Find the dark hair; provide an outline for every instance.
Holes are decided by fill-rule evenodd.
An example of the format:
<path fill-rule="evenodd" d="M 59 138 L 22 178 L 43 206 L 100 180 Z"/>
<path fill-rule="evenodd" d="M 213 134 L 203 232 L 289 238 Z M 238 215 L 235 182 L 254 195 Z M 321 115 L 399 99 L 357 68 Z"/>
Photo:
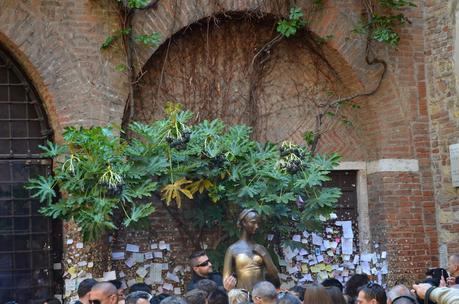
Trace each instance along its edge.
<path fill-rule="evenodd" d="M 150 294 L 152 293 L 152 290 L 150 286 L 144 283 L 134 283 L 129 289 L 129 293 L 131 293 L 137 291 L 142 291 L 146 292 Z"/>
<path fill-rule="evenodd" d="M 365 294 L 365 298 L 369 301 L 373 299 L 377 299 L 375 300 L 380 304 L 386 304 L 387 302 L 387 298 L 386 293 L 384 289 L 381 285 L 371 282 L 370 282 L 358 289 L 359 293 L 360 291 L 364 293 Z"/>
<path fill-rule="evenodd" d="M 150 299 L 150 303 L 153 304 L 158 304 L 164 299 L 168 297 L 169 297 L 169 295 L 164 293 L 162 293 L 160 294 L 155 296 Z"/>
<path fill-rule="evenodd" d="M 196 251 L 192 253 L 189 257 L 190 260 L 206 255 L 206 252 L 203 250 L 199 250 L 201 251 Z"/>
<path fill-rule="evenodd" d="M 303 302 L 309 304 L 333 304 L 332 300 L 330 296 L 322 285 L 314 284 L 308 284 L 305 288 L 304 298 Z"/>
<path fill-rule="evenodd" d="M 87 293 L 91 291 L 92 287 L 97 284 L 97 281 L 95 279 L 89 278 L 80 282 L 77 292 L 79 298 L 85 297 Z"/>
<path fill-rule="evenodd" d="M 327 293 L 329 294 L 332 300 L 333 304 L 346 304 L 346 299 L 345 299 L 343 294 L 339 287 L 333 286 L 326 286 L 325 288 Z"/>
<path fill-rule="evenodd" d="M 49 298 L 43 301 L 43 304 L 45 303 L 50 304 L 61 304 L 61 301 L 54 297 L 53 298 Z"/>
<path fill-rule="evenodd" d="M 207 303 L 210 304 L 228 304 L 229 302 L 226 292 L 219 288 L 217 288 L 211 293 L 209 295 L 207 299 Z"/>
<path fill-rule="evenodd" d="M 136 304 L 139 298 L 140 299 L 145 299 L 149 300 L 151 295 L 148 293 L 144 291 L 135 291 L 130 293 L 126 296 L 125 303 L 128 304 Z"/>
<path fill-rule="evenodd" d="M 339 288 L 340 291 L 343 292 L 343 287 L 342 283 L 338 280 L 334 278 L 326 278 L 321 284 L 322 286 L 327 287 L 331 287 L 333 286 Z"/>
<path fill-rule="evenodd" d="M 279 294 L 278 292 L 277 300 L 276 304 L 301 304 L 302 302 L 299 298 L 289 292 L 280 292 Z"/>
<path fill-rule="evenodd" d="M 432 280 L 428 282 L 434 286 L 438 287 L 440 283 L 442 275 L 444 279 L 446 282 L 448 275 L 448 271 L 443 268 L 431 268 L 426 271 L 426 275 L 431 277 Z"/>
<path fill-rule="evenodd" d="M 107 281 L 113 284 L 116 288 L 116 289 L 120 289 L 122 286 L 122 282 L 120 280 L 116 279 L 113 280 Z"/>
<path fill-rule="evenodd" d="M 297 285 L 291 288 L 290 289 L 291 292 L 297 294 L 300 300 L 303 301 L 304 299 L 305 288 L 303 286 Z"/>
<path fill-rule="evenodd" d="M 194 289 L 189 291 L 183 296 L 188 303 L 191 304 L 200 304 L 205 303 L 206 298 L 208 293 L 203 290 L 199 289 Z"/>
<path fill-rule="evenodd" d="M 355 274 L 350 277 L 350 278 L 346 283 L 345 287 L 345 291 L 344 293 L 352 298 L 353 298 L 357 297 L 358 293 L 358 289 L 369 282 L 369 277 L 365 274 Z"/>
<path fill-rule="evenodd" d="M 169 296 L 161 300 L 160 304 L 187 304 L 186 300 L 184 298 L 177 296 Z"/>
<path fill-rule="evenodd" d="M 213 281 L 209 279 L 201 279 L 195 284 L 196 288 L 204 291 L 208 293 L 206 294 L 209 294 L 216 290 L 218 286 L 217 286 L 216 282 Z"/>

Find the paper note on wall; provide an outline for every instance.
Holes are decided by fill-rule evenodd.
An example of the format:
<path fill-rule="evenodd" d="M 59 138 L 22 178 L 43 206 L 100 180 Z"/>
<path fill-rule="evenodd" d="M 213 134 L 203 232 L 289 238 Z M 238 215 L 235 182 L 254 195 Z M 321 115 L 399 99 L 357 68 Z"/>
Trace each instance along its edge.
<path fill-rule="evenodd" d="M 139 252 L 139 247 L 138 245 L 130 244 L 126 244 L 126 251 L 131 252 L 135 252 L 135 253 Z"/>
<path fill-rule="evenodd" d="M 351 239 L 346 238 L 342 238 L 341 240 L 342 246 L 342 253 L 347 255 L 351 255 L 353 252 L 353 241 L 352 237 Z"/>

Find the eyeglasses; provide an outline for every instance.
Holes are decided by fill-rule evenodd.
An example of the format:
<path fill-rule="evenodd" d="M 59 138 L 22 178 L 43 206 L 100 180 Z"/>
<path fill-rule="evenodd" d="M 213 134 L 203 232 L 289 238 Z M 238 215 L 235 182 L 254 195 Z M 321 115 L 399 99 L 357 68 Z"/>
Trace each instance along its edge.
<path fill-rule="evenodd" d="M 207 260 L 195 266 L 196 267 L 204 267 L 209 265 L 210 264 L 210 260 Z"/>

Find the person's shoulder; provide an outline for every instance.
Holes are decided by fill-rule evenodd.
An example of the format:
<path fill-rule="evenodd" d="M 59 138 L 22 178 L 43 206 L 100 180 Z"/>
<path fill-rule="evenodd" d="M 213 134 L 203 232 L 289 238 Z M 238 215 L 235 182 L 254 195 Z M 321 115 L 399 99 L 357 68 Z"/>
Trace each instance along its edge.
<path fill-rule="evenodd" d="M 213 281 L 217 283 L 217 285 L 221 286 L 223 282 L 223 278 L 221 274 L 218 272 L 215 272 L 211 273 L 211 274 L 209 278 Z"/>

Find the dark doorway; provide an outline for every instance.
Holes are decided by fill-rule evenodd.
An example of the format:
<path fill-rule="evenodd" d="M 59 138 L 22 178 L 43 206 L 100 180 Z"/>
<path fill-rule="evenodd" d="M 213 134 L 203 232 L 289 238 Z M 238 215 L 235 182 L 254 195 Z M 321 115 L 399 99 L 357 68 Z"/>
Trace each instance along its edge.
<path fill-rule="evenodd" d="M 56 263 L 60 263 L 62 250 L 62 231 L 61 224 L 43 216 L 39 212 L 40 205 L 38 200 L 31 197 L 30 192 L 23 187 L 30 177 L 51 173 L 52 163 L 50 159 L 41 158 L 39 146 L 45 144 L 47 140 L 51 140 L 51 132 L 41 103 L 32 85 L 24 75 L 20 68 L 8 54 L 0 48 L 0 304 L 14 299 L 19 303 L 40 303 L 44 299 L 57 293 L 61 293 L 62 284 L 58 281 L 62 276 Z"/>

